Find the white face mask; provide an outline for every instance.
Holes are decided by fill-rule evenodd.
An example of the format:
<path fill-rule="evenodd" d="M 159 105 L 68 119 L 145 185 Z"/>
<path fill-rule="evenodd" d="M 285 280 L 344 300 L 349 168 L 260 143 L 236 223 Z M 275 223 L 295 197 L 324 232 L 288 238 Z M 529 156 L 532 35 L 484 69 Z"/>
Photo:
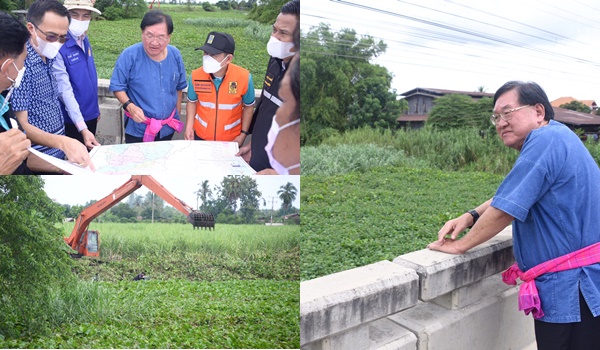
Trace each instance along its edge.
<path fill-rule="evenodd" d="M 90 21 L 82 21 L 74 19 L 72 19 L 69 27 L 69 31 L 71 32 L 73 36 L 78 37 L 82 36 L 88 29 L 89 27 Z"/>
<path fill-rule="evenodd" d="M 227 59 L 227 55 L 221 62 L 219 62 L 215 59 L 209 55 L 204 55 L 203 58 L 203 68 L 205 72 L 210 74 L 218 72 L 221 68 L 221 64 Z"/>
<path fill-rule="evenodd" d="M 16 78 L 14 80 L 7 75 L 7 77 L 13 84 L 8 88 L 10 89 L 17 88 L 19 87 L 23 77 L 25 70 L 25 65 L 20 71 L 17 67 L 14 61 L 12 63 L 18 73 Z M 7 61 L 5 61 L 0 68 L 0 70 L 4 68 L 4 63 L 5 65 Z"/>
<path fill-rule="evenodd" d="M 294 55 L 296 53 L 289 51 L 294 48 L 294 42 L 283 42 L 279 40 L 272 36 L 271 36 L 269 41 L 267 45 L 267 50 L 270 56 L 281 59 L 284 59 Z"/>
<path fill-rule="evenodd" d="M 55 58 L 63 44 L 59 43 L 58 41 L 56 42 L 50 43 L 40 38 L 36 33 L 36 37 L 38 42 L 38 46 L 37 49 L 41 54 L 43 56 L 49 59 L 51 59 Z"/>
<path fill-rule="evenodd" d="M 286 124 L 281 127 L 280 128 L 276 121 L 276 116 L 273 116 L 272 124 L 267 136 L 268 142 L 265 148 L 267 154 L 271 165 L 274 170 L 280 175 L 289 175 L 289 170 L 301 167 L 299 163 L 291 166 L 287 168 L 277 161 L 274 157 L 272 152 L 274 145 L 279 133 L 284 129 L 295 124 L 300 123 L 300 119 L 295 120 Z"/>

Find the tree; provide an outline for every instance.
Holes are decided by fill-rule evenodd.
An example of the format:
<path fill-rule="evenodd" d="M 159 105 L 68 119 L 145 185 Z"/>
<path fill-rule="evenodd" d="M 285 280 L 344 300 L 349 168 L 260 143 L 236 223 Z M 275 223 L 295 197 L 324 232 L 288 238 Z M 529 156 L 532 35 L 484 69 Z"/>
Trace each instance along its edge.
<path fill-rule="evenodd" d="M 64 209 L 47 197 L 43 189 L 43 179 L 32 176 L 1 176 L 0 181 L 0 201 L 2 208 L 0 216 L 0 334 L 7 336 L 22 336 L 22 332 L 36 332 L 47 327 L 47 322 L 53 315 L 49 314 L 51 300 L 48 297 L 54 289 L 74 283 L 74 277 L 71 272 L 72 262 L 67 253 L 67 247 L 63 239 L 63 231 L 56 224 L 61 223 Z"/>
<path fill-rule="evenodd" d="M 491 125 L 489 121 L 489 117 L 492 113 L 492 99 L 488 98 L 483 98 L 477 101 L 473 101 L 471 97 L 465 95 L 455 94 L 449 94 L 436 99 L 435 104 L 428 118 L 427 123 L 428 126 L 445 130 L 454 128 L 471 127 L 479 128 L 481 130 L 487 130 Z"/>
<path fill-rule="evenodd" d="M 252 8 L 248 15 L 248 18 L 256 21 L 263 24 L 268 24 L 270 25 L 274 23 L 282 8 L 284 4 L 290 0 L 263 0 L 256 6 L 252 7 Z M 250 2 L 252 1 L 248 1 L 248 5 L 246 5 L 250 7 L 254 5 Z"/>
<path fill-rule="evenodd" d="M 225 177 L 222 181 L 221 185 L 222 191 L 221 191 L 223 199 L 225 199 L 228 204 L 228 207 L 232 209 L 234 215 L 237 209 L 237 204 L 238 200 L 241 196 L 242 192 L 242 176 L 232 176 L 230 175 Z"/>
<path fill-rule="evenodd" d="M 225 0 L 220 0 L 222 1 L 219 1 L 214 5 L 224 11 L 230 10 L 231 8 L 231 4 L 230 2 Z"/>
<path fill-rule="evenodd" d="M 216 7 L 211 4 L 211 3 L 207 1 L 202 3 L 202 8 L 207 12 L 212 12 L 216 11 Z"/>
<path fill-rule="evenodd" d="M 591 113 L 591 108 L 580 101 L 575 100 L 568 103 L 560 105 L 559 107 L 565 109 L 572 110 L 585 113 Z"/>
<path fill-rule="evenodd" d="M 301 99 L 303 123 L 301 131 L 301 144 L 317 144 L 330 134 L 367 126 L 375 128 L 395 128 L 397 118 L 401 113 L 404 102 L 398 101 L 396 91 L 391 89 L 392 75 L 383 67 L 371 64 L 370 60 L 385 52 L 386 44 L 382 41 L 375 41 L 371 36 L 358 36 L 353 29 L 343 29 L 339 32 L 332 32 L 329 25 L 323 24 L 310 31 L 302 38 Z"/>
<path fill-rule="evenodd" d="M 137 215 L 133 208 L 128 205 L 129 204 L 123 203 L 119 203 L 119 204 L 115 206 L 110 210 L 112 214 L 120 218 L 127 219 L 135 219 Z"/>
<path fill-rule="evenodd" d="M 245 223 L 251 223 L 255 221 L 254 218 L 256 213 L 259 209 L 259 200 L 262 192 L 258 191 L 258 187 L 256 181 L 252 178 L 248 176 L 242 176 L 241 179 L 241 184 L 242 192 L 240 196 L 240 211 Z"/>
<path fill-rule="evenodd" d="M 297 194 L 297 190 L 294 185 L 290 182 L 287 182 L 285 185 L 281 186 L 277 193 L 282 202 L 282 208 L 284 212 L 284 215 L 291 206 L 292 203 L 295 199 Z"/>
<path fill-rule="evenodd" d="M 209 181 L 205 180 L 201 184 L 197 184 L 201 187 L 195 192 L 197 199 L 197 206 L 196 208 L 202 211 L 205 211 L 208 206 L 210 200 L 212 196 L 212 192 L 209 185 Z M 198 201 L 199 197 L 202 201 L 202 206 L 198 208 Z"/>

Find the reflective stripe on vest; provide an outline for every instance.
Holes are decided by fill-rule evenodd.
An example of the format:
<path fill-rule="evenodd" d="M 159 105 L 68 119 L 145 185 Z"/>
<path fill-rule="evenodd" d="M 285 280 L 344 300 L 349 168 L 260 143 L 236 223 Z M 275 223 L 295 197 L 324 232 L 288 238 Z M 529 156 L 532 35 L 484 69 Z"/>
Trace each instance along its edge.
<path fill-rule="evenodd" d="M 265 96 L 266 97 L 278 106 L 281 106 L 283 102 L 278 98 L 274 96 L 270 93 L 267 91 L 263 90 L 263 92 L 262 92 Z"/>
<path fill-rule="evenodd" d="M 198 120 L 203 127 L 207 127 L 208 123 L 201 118 L 198 114 L 196 114 L 195 119 Z"/>
<path fill-rule="evenodd" d="M 229 130 L 240 124 L 241 124 L 241 119 L 238 119 L 238 120 L 231 124 L 226 125 L 224 126 L 224 130 Z"/>

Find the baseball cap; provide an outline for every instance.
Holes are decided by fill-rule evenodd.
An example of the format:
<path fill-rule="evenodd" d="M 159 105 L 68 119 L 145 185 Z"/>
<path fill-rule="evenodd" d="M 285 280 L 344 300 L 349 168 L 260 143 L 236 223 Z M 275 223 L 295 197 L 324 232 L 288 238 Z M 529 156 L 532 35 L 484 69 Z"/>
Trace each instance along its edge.
<path fill-rule="evenodd" d="M 100 15 L 101 11 L 95 8 L 93 5 L 91 0 L 65 0 L 63 5 L 64 5 L 67 10 L 78 9 L 90 10 Z"/>
<path fill-rule="evenodd" d="M 235 44 L 234 40 L 230 34 L 218 32 L 210 32 L 207 37 L 204 45 L 195 50 L 202 50 L 210 54 L 216 55 L 222 53 L 233 54 L 235 50 Z"/>

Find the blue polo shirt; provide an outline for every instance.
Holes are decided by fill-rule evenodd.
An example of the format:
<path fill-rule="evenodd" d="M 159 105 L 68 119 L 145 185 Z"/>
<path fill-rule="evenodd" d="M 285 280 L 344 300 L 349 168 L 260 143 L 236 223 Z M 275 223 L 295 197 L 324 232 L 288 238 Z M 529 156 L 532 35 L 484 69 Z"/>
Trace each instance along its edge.
<path fill-rule="evenodd" d="M 167 46 L 168 53 L 166 58 L 159 62 L 152 60 L 145 52 L 142 43 L 137 43 L 125 49 L 118 58 L 110 81 L 109 90 L 114 91 L 125 91 L 134 104 L 144 111 L 145 116 L 161 120 L 168 118 L 176 107 L 177 101 L 177 92 L 183 90 L 187 85 L 185 67 L 179 50 L 171 45 Z M 125 133 L 137 137 L 143 137 L 147 124 L 137 123 L 126 116 L 126 124 Z M 165 124 L 158 135 L 159 139 L 174 133 L 174 129 Z M 175 111 L 175 118 L 180 121 L 179 112 Z"/>
<path fill-rule="evenodd" d="M 521 270 L 525 271 L 541 263 L 580 249 L 600 241 L 600 169 L 578 137 L 563 124 L 552 120 L 548 125 L 531 131 L 525 141 L 515 165 L 497 190 L 491 205 L 513 216 L 513 247 L 515 258 Z M 600 263 L 589 266 L 540 276 L 535 281 L 540 297 L 542 309 L 546 315 L 540 321 L 555 323 L 580 322 L 579 293 L 580 289 L 594 316 L 600 316 Z"/>
<path fill-rule="evenodd" d="M 46 59 L 46 63 L 31 45 L 29 41 L 26 42 L 27 54 L 24 65 L 26 69 L 19 88 L 14 89 L 11 99 L 12 107 L 14 111 L 27 111 L 28 115 L 28 122 L 32 125 L 46 132 L 57 135 L 65 135 L 64 122 L 58 97 L 58 92 L 57 83 L 52 71 L 53 59 Z M 32 144 L 33 148 L 39 151 L 57 158 L 63 159 L 65 156 L 64 152 L 59 149 L 46 147 L 41 145 Z"/>

